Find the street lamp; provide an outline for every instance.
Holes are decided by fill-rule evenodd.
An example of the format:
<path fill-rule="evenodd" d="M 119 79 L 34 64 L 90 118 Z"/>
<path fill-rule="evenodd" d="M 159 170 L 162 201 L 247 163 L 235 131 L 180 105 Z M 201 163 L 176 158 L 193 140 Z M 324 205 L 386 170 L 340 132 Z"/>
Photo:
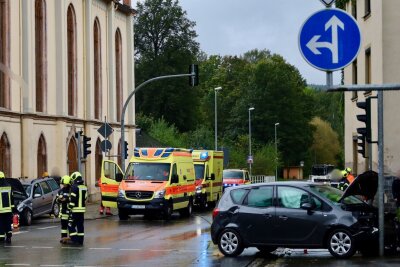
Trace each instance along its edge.
<path fill-rule="evenodd" d="M 221 87 L 216 87 L 215 89 L 214 87 L 215 95 L 215 148 L 216 152 L 218 150 L 217 141 L 217 92 L 223 88 Z"/>
<path fill-rule="evenodd" d="M 279 124 L 280 123 L 275 123 L 275 154 L 276 152 L 275 157 L 275 166 L 276 164 L 275 170 L 276 168 L 275 173 L 275 182 L 277 179 L 277 158 L 278 160 L 277 153 L 277 127 Z"/>
<path fill-rule="evenodd" d="M 252 173 L 251 170 L 252 159 L 251 144 L 251 116 L 250 118 L 251 110 L 252 112 L 255 108 L 254 107 L 250 107 L 248 110 L 249 114 L 249 160 L 248 158 L 249 166 L 249 172 L 250 178 Z"/>

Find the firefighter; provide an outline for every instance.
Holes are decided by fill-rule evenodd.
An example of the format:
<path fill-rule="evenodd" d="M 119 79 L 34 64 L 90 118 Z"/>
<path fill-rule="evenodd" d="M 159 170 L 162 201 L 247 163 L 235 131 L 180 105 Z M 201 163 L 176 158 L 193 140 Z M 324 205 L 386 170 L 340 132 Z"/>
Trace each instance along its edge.
<path fill-rule="evenodd" d="M 349 185 L 355 180 L 355 177 L 351 174 L 352 169 L 348 167 L 346 169 L 342 171 L 343 177 L 340 183 L 339 184 L 339 189 L 343 190 L 342 191 L 346 190 Z"/>
<path fill-rule="evenodd" d="M 14 202 L 12 190 L 11 186 L 6 182 L 4 173 L 0 171 L 0 241 L 4 241 L 8 244 L 11 244 L 12 230 L 13 216 Z"/>
<path fill-rule="evenodd" d="M 74 244 L 83 245 L 84 237 L 84 214 L 86 210 L 86 205 L 85 205 L 87 198 L 87 188 L 84 184 L 82 176 L 79 172 L 74 172 L 71 176 L 71 181 L 72 183 L 70 195 L 70 200 L 68 204 L 70 211 L 70 219 L 68 225 L 69 234 L 71 240 L 68 241 L 67 244 Z"/>
<path fill-rule="evenodd" d="M 61 183 L 63 186 L 59 191 L 57 197 L 57 203 L 59 203 L 61 210 L 60 214 L 61 220 L 61 236 L 60 243 L 65 243 L 68 239 L 68 226 L 70 210 L 69 211 L 68 205 L 70 193 L 70 181 L 71 179 L 69 175 L 64 175 L 61 179 Z"/>

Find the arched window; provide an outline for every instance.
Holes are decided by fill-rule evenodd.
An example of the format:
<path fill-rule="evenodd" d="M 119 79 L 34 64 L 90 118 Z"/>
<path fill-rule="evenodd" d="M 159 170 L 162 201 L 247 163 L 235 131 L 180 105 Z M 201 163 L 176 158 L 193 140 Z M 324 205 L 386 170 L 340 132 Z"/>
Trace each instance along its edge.
<path fill-rule="evenodd" d="M 67 160 L 67 165 L 68 171 L 67 169 L 68 174 L 72 174 L 73 172 L 78 171 L 77 149 L 77 145 L 76 141 L 74 137 L 71 137 L 71 138 L 68 145 Z"/>
<path fill-rule="evenodd" d="M 94 31 L 94 115 L 95 119 L 101 119 L 102 111 L 102 71 L 101 44 L 101 37 L 100 24 L 98 18 L 95 19 L 95 20 L 93 33 Z"/>
<path fill-rule="evenodd" d="M 46 112 L 47 79 L 47 41 L 46 32 L 47 28 L 46 23 L 46 4 L 45 0 L 35 0 L 35 39 L 36 73 L 36 111 L 41 112 Z"/>
<path fill-rule="evenodd" d="M 38 176 L 36 177 L 42 177 L 42 175 L 45 171 L 47 172 L 48 171 L 47 166 L 47 155 L 46 142 L 44 137 L 43 134 L 42 134 L 39 139 L 38 145 L 37 156 L 37 172 Z"/>
<path fill-rule="evenodd" d="M 118 122 L 121 121 L 121 115 L 123 103 L 122 84 L 123 86 L 122 80 L 123 76 L 122 75 L 122 42 L 121 33 L 119 29 L 117 29 L 115 36 L 115 47 L 116 69 L 116 109 L 117 115 L 116 117 Z"/>
<path fill-rule="evenodd" d="M 0 140 L 0 171 L 3 171 L 6 177 L 12 177 L 11 168 L 11 153 L 10 144 L 8 140 L 7 135 L 6 133 L 3 133 Z"/>
<path fill-rule="evenodd" d="M 68 8 L 67 15 L 67 38 L 68 72 L 68 115 L 72 116 L 76 116 L 76 112 L 77 104 L 76 106 L 77 98 L 77 45 L 76 22 L 76 17 L 74 9 L 71 3 Z"/>
<path fill-rule="evenodd" d="M 102 162 L 103 158 L 103 154 L 101 148 L 101 142 L 99 138 L 98 138 L 96 142 L 95 155 L 95 178 L 97 182 L 100 178 L 101 174 Z"/>
<path fill-rule="evenodd" d="M 9 0 L 1 0 L 0 3 L 0 68 L 0 107 L 10 109 L 10 80 L 7 74 L 2 69 L 9 67 L 10 63 L 10 51 L 9 38 L 10 31 L 9 8 Z"/>

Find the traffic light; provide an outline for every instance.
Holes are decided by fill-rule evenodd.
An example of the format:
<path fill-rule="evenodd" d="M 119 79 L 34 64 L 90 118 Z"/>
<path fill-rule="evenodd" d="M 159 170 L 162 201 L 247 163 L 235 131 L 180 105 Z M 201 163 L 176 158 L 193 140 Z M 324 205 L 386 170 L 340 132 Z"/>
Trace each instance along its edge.
<path fill-rule="evenodd" d="M 358 153 L 359 153 L 364 157 L 362 158 L 366 158 L 365 147 L 365 137 L 364 135 L 360 135 L 357 137 L 358 141 L 357 146 L 358 144 L 358 151 L 357 149 Z"/>
<path fill-rule="evenodd" d="M 128 142 L 126 141 L 124 141 L 124 148 L 123 148 L 125 152 L 125 153 L 124 155 L 126 160 L 128 157 Z"/>
<path fill-rule="evenodd" d="M 366 125 L 364 127 L 358 128 L 357 129 L 358 134 L 359 134 L 365 137 L 365 141 L 369 143 L 371 143 L 371 98 L 367 98 L 365 102 L 357 102 L 357 107 L 361 109 L 365 110 L 365 114 L 363 114 L 357 115 L 357 120 L 362 122 Z"/>
<path fill-rule="evenodd" d="M 91 138 L 84 135 L 82 135 L 83 139 L 83 158 L 86 158 L 87 156 L 87 155 L 91 154 L 91 150 L 90 149 L 91 145 L 90 142 Z"/>
<path fill-rule="evenodd" d="M 191 64 L 189 67 L 189 74 L 193 74 L 195 75 L 189 76 L 189 85 L 193 87 L 193 86 L 197 86 L 199 83 L 199 74 L 198 65 L 194 64 Z"/>

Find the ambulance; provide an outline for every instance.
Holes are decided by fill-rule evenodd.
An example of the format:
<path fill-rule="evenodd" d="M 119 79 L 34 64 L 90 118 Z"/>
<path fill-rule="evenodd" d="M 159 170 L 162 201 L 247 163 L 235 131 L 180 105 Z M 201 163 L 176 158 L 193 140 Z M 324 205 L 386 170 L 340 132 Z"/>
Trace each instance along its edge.
<path fill-rule="evenodd" d="M 236 186 L 244 184 L 249 184 L 251 183 L 249 173 L 246 169 L 227 169 L 223 171 L 223 190 L 227 187 Z"/>
<path fill-rule="evenodd" d="M 130 215 L 140 214 L 147 215 L 162 215 L 164 219 L 169 219 L 174 211 L 178 211 L 183 216 L 190 216 L 192 212 L 195 194 L 195 178 L 194 167 L 192 157 L 192 150 L 177 148 L 135 148 L 134 153 L 124 174 L 118 165 L 112 161 L 103 161 L 101 177 L 101 182 L 102 204 L 107 207 L 114 207 L 118 208 L 119 220 L 127 220 Z"/>
<path fill-rule="evenodd" d="M 200 206 L 201 208 L 205 208 L 211 203 L 215 203 L 219 199 L 222 194 L 222 180 L 223 162 L 224 156 L 223 151 L 201 150 L 195 150 L 192 152 L 192 156 L 194 163 L 195 172 L 196 180 L 196 187 L 195 204 Z"/>

